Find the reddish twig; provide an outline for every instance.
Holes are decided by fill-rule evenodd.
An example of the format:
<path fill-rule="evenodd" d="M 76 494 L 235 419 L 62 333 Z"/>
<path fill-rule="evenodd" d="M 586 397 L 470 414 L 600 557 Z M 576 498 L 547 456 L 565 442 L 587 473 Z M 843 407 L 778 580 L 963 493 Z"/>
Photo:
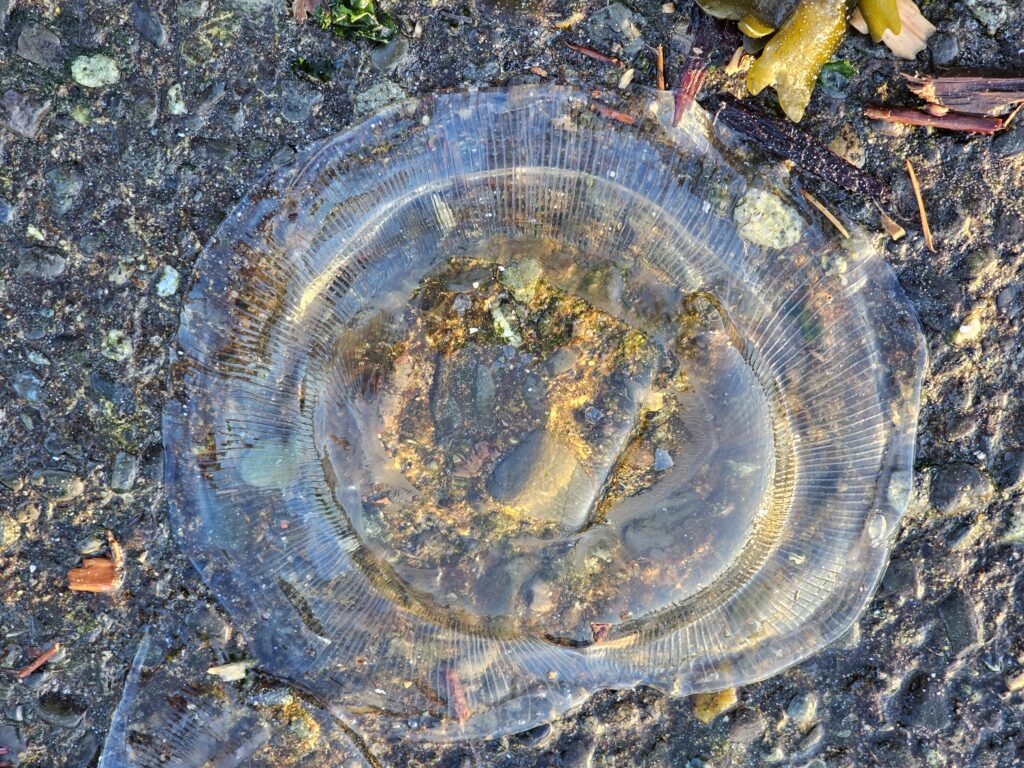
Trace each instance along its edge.
<path fill-rule="evenodd" d="M 566 41 L 566 45 L 571 49 L 581 54 L 600 62 L 619 68 L 625 68 L 625 63 L 616 57 L 604 54 L 587 47 Z"/>
<path fill-rule="evenodd" d="M 986 134 L 992 134 L 1004 128 L 1006 121 L 1002 118 L 961 114 L 950 111 L 940 114 L 909 108 L 891 107 L 867 107 L 864 111 L 865 117 L 889 122 L 920 126 L 928 126 L 953 131 Z"/>
<path fill-rule="evenodd" d="M 618 121 L 627 125 L 631 125 L 636 122 L 636 118 L 630 115 L 614 109 L 609 106 L 595 100 L 591 102 L 591 109 L 601 116 Z"/>
<path fill-rule="evenodd" d="M 689 28 L 693 31 L 693 42 L 682 68 L 675 96 L 674 114 L 672 125 L 677 126 L 682 118 L 683 113 L 688 109 L 701 89 L 706 78 L 708 57 L 713 47 L 726 37 L 732 35 L 733 31 L 718 20 L 706 14 L 694 5 Z"/>
<path fill-rule="evenodd" d="M 31 675 L 52 658 L 60 650 L 61 646 L 58 641 L 50 648 L 42 653 L 31 662 L 23 667 L 14 669 L 8 668 L 0 668 L 1 671 L 16 675 L 20 679 L 24 679 Z"/>
<path fill-rule="evenodd" d="M 666 82 L 664 62 L 664 54 L 663 45 L 659 44 L 656 49 L 655 56 L 657 75 L 657 81 L 658 89 L 662 91 L 666 90 Z"/>
<path fill-rule="evenodd" d="M 457 673 L 451 665 L 445 667 L 445 674 L 448 696 L 448 704 L 451 711 L 454 716 L 460 723 L 468 719 L 470 713 L 466 697 L 464 688 L 459 678 Z"/>

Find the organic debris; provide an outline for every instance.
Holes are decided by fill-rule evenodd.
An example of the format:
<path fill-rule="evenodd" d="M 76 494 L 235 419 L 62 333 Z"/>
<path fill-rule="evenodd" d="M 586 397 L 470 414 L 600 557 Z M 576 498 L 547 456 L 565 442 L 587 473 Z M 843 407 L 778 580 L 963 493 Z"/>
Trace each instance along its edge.
<path fill-rule="evenodd" d="M 293 16 L 298 23 L 304 23 L 308 16 L 318 10 L 322 4 L 324 0 L 293 0 L 292 9 Z"/>
<path fill-rule="evenodd" d="M 597 100 L 591 101 L 591 109 L 601 116 L 612 119 L 630 126 L 636 122 L 636 118 L 632 116 L 617 110 Z"/>
<path fill-rule="evenodd" d="M 684 113 L 699 93 L 707 76 L 708 55 L 716 43 L 734 36 L 722 22 L 701 12 L 698 8 L 694 7 L 690 23 L 690 28 L 694 35 L 691 47 L 683 66 L 675 96 L 674 113 L 672 125 L 677 127 Z"/>
<path fill-rule="evenodd" d="M 904 237 L 906 233 L 905 229 L 897 222 L 893 219 L 876 203 L 875 205 L 878 210 L 883 228 L 893 241 L 897 241 Z"/>
<path fill-rule="evenodd" d="M 470 713 L 463 684 L 454 668 L 449 664 L 445 669 L 445 676 L 448 694 L 448 705 L 451 713 L 458 722 L 463 722 L 468 718 Z"/>
<path fill-rule="evenodd" d="M 577 44 L 570 42 L 565 43 L 571 49 L 583 55 L 600 62 L 620 68 L 625 68 L 625 63 L 621 60 L 614 56 L 603 54 L 593 49 Z"/>
<path fill-rule="evenodd" d="M 978 72 L 965 72 L 952 75 L 903 75 L 911 91 L 926 102 L 942 106 L 954 112 L 980 116 L 998 116 L 1005 115 L 1024 102 L 1024 77 L 1004 74 L 985 74 Z"/>
<path fill-rule="evenodd" d="M 864 111 L 865 117 L 889 122 L 920 126 L 933 127 L 951 131 L 986 134 L 992 134 L 1004 128 L 1007 122 L 1004 118 L 961 114 L 948 111 L 941 113 L 910 108 L 892 107 L 867 107 Z"/>
<path fill-rule="evenodd" d="M 846 190 L 873 199 L 884 200 L 888 198 L 889 192 L 879 181 L 836 154 L 822 143 L 802 131 L 794 125 L 746 107 L 732 97 L 725 95 L 716 101 L 710 101 L 707 106 L 723 124 L 751 138 L 763 148 L 776 155 L 791 161 L 801 169 L 833 183 Z"/>
<path fill-rule="evenodd" d="M 110 553 L 108 557 L 84 558 L 81 566 L 70 570 L 68 576 L 70 590 L 97 593 L 107 593 L 115 591 L 120 588 L 123 578 L 123 551 L 109 530 L 107 534 Z"/>
<path fill-rule="evenodd" d="M 896 57 L 912 60 L 926 48 L 928 40 L 937 29 L 923 15 L 913 0 L 895 0 L 901 29 L 897 32 L 888 29 L 883 32 L 880 40 Z M 850 25 L 862 34 L 868 34 L 870 25 L 858 7 L 850 17 Z"/>
<path fill-rule="evenodd" d="M 801 193 L 805 200 L 818 210 L 842 235 L 845 239 L 849 239 L 850 236 L 848 231 L 834 214 L 822 203 L 805 190 L 801 189 Z"/>
<path fill-rule="evenodd" d="M 928 250 L 935 253 L 936 251 L 926 212 L 925 206 L 920 187 L 914 168 L 910 160 L 906 158 L 905 167 L 909 176 L 918 207 L 925 241 Z"/>
<path fill-rule="evenodd" d="M 663 47 L 660 43 L 655 50 L 655 56 L 658 90 L 663 91 L 667 89 L 666 84 L 664 58 L 664 51 Z"/>
<path fill-rule="evenodd" d="M 374 0 L 335 0 L 319 11 L 318 20 L 322 28 L 331 31 L 339 37 L 357 37 L 380 43 L 385 43 L 392 39 L 397 32 L 397 24 L 388 12 L 375 4 Z M 302 3 L 310 0 L 297 0 Z"/>
<path fill-rule="evenodd" d="M 246 660 L 210 667 L 206 670 L 208 674 L 218 677 L 224 682 L 233 682 L 243 680 L 246 676 L 248 670 L 256 663 L 250 660 Z"/>
<path fill-rule="evenodd" d="M 31 662 L 23 667 L 16 669 L 0 668 L 0 671 L 8 672 L 14 674 L 20 679 L 25 679 L 36 671 L 43 665 L 55 656 L 61 648 L 61 644 L 58 642 L 53 644 L 50 648 L 40 654 Z"/>

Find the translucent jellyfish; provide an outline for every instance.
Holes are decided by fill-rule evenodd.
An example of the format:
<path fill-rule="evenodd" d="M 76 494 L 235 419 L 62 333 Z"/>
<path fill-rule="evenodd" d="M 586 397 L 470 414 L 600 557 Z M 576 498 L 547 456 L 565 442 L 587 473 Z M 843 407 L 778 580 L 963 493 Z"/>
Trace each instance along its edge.
<path fill-rule="evenodd" d="M 261 668 L 321 698 L 337 716 L 390 737 L 438 740 L 490 737 L 524 730 L 560 716 L 600 689 L 648 684 L 678 695 L 738 685 L 769 676 L 834 640 L 858 618 L 879 578 L 908 496 L 924 347 L 915 317 L 890 270 L 862 240 L 838 241 L 816 223 L 816 215 L 754 167 L 767 164 L 693 111 L 673 128 L 670 94 L 647 94 L 629 107 L 633 123 L 611 118 L 584 93 L 547 87 L 437 95 L 409 101 L 307 151 L 263 181 L 230 215 L 203 254 L 181 320 L 175 394 L 165 413 L 166 470 L 174 525 L 181 544 L 243 632 Z"/>

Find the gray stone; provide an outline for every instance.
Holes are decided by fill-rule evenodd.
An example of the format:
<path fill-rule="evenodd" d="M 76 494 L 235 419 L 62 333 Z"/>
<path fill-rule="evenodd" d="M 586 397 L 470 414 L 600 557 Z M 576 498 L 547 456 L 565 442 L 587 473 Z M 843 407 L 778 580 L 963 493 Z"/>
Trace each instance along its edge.
<path fill-rule="evenodd" d="M 989 35 L 994 35 L 1006 21 L 1009 13 L 1006 0 L 965 0 L 965 3 L 975 17 L 986 29 Z"/>
<path fill-rule="evenodd" d="M 145 41 L 157 47 L 162 47 L 167 42 L 167 33 L 159 16 L 145 3 L 137 2 L 132 5 L 131 13 L 133 24 Z"/>
<path fill-rule="evenodd" d="M 114 492 L 123 493 L 131 490 L 137 479 L 139 464 L 139 460 L 137 456 L 121 452 L 115 458 L 110 477 L 110 487 Z"/>
<path fill-rule="evenodd" d="M 934 65 L 940 67 L 944 67 L 952 65 L 960 54 L 960 47 L 958 39 L 954 35 L 947 33 L 938 33 L 931 38 L 929 45 Z"/>
<path fill-rule="evenodd" d="M 1024 482 L 1024 449 L 1007 450 L 997 456 L 994 463 L 994 474 L 997 485 L 1003 489 L 1010 489 L 1015 488 Z"/>
<path fill-rule="evenodd" d="M 6 22 L 16 0 L 0 0 L 0 31 L 3 31 L 6 27 Z"/>
<path fill-rule="evenodd" d="M 50 205 L 52 212 L 59 217 L 67 212 L 77 203 L 84 184 L 81 173 L 74 166 L 62 166 L 47 172 L 45 177 L 49 185 L 51 194 Z"/>
<path fill-rule="evenodd" d="M 941 603 L 938 609 L 943 622 L 952 651 L 956 656 L 976 647 L 983 641 L 982 630 L 974 606 L 964 593 L 957 591 Z"/>
<path fill-rule="evenodd" d="M 377 111 L 388 105 L 405 98 L 407 93 L 399 86 L 388 80 L 381 80 L 364 89 L 359 89 L 355 96 L 354 108 L 355 114 L 360 116 L 369 114 Z"/>
<path fill-rule="evenodd" d="M 0 225 L 11 225 L 15 220 L 17 212 L 16 206 L 12 203 L 4 198 L 0 197 Z"/>
<path fill-rule="evenodd" d="M 38 717 L 48 724 L 67 729 L 74 729 L 83 721 L 86 711 L 86 707 L 75 699 L 58 692 L 43 693 L 38 702 L 37 709 Z"/>
<path fill-rule="evenodd" d="M 910 678 L 898 695 L 895 714 L 898 721 L 902 724 L 935 731 L 942 730 L 950 724 L 952 717 L 946 690 L 941 680 L 926 672 L 919 671 Z"/>
<path fill-rule="evenodd" d="M 41 101 L 9 89 L 4 95 L 1 103 L 6 116 L 5 123 L 12 131 L 26 138 L 35 138 L 43 119 L 49 111 L 51 104 L 50 100 Z"/>
<path fill-rule="evenodd" d="M 943 515 L 955 515 L 981 508 L 992 493 L 992 484 L 976 467 L 965 463 L 954 463 L 938 469 L 933 477 L 929 498 L 932 505 Z"/>
<path fill-rule="evenodd" d="M 921 566 L 915 561 L 895 556 L 890 561 L 882 580 L 882 588 L 885 593 L 904 598 L 920 598 L 922 595 Z"/>
<path fill-rule="evenodd" d="M 997 309 L 1001 312 L 1009 317 L 1014 318 L 1018 317 L 1021 309 L 1020 296 L 1020 286 L 1016 284 L 1012 284 L 1001 290 L 997 297 L 996 302 Z M 1024 137 L 1024 132 L 1021 136 Z"/>
<path fill-rule="evenodd" d="M 613 50 L 615 46 L 621 46 L 622 53 L 629 57 L 636 55 L 643 47 L 642 33 L 639 27 L 642 18 L 635 14 L 621 3 L 614 3 L 599 10 L 589 17 L 586 27 L 590 38 L 604 49 Z"/>
<path fill-rule="evenodd" d="M 25 370 L 16 373 L 14 377 L 13 386 L 19 396 L 31 402 L 38 403 L 41 399 L 43 382 L 34 372 Z"/>
<path fill-rule="evenodd" d="M 1015 121 L 1010 128 L 997 134 L 992 141 L 992 149 L 995 154 L 1001 157 L 1011 157 L 1024 153 L 1024 123 Z"/>
<path fill-rule="evenodd" d="M 656 448 L 654 460 L 654 469 L 657 471 L 666 471 L 674 466 L 674 462 L 670 454 L 664 448 Z"/>
<path fill-rule="evenodd" d="M 26 274 L 46 278 L 58 277 L 64 273 L 66 266 L 66 261 L 59 253 L 40 247 L 21 248 L 15 270 L 19 274 Z"/>
<path fill-rule="evenodd" d="M 765 719 L 758 711 L 748 708 L 739 708 L 732 716 L 728 731 L 728 739 L 731 744 L 745 746 L 753 743 L 759 739 L 764 732 L 766 727 Z"/>
<path fill-rule="evenodd" d="M 58 35 L 49 29 L 39 24 L 30 24 L 23 29 L 19 35 L 16 49 L 17 55 L 35 64 L 52 69 L 59 69 L 63 60 L 61 39 Z"/>
<path fill-rule="evenodd" d="M 323 95 L 319 92 L 308 89 L 303 86 L 295 86 L 288 89 L 280 98 L 279 105 L 282 117 L 286 120 L 293 123 L 304 123 L 311 117 L 315 107 L 323 101 Z"/>

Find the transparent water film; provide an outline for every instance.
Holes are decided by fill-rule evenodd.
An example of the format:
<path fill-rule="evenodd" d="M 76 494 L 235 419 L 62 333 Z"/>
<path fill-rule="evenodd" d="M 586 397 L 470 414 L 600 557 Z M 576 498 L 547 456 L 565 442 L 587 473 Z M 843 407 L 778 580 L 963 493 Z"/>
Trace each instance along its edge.
<path fill-rule="evenodd" d="M 697 112 L 673 129 L 669 94 L 635 104 L 633 126 L 600 116 L 583 93 L 544 88 L 440 95 L 409 102 L 312 148 L 260 186 L 231 214 L 203 255 L 182 318 L 176 397 L 166 409 L 165 431 L 173 518 L 184 548 L 243 630 L 262 668 L 318 695 L 338 713 L 394 736 L 443 740 L 504 735 L 550 721 L 601 688 L 649 684 L 678 694 L 727 687 L 765 677 L 828 644 L 856 619 L 878 578 L 907 498 L 924 350 L 915 318 L 889 269 L 867 249 L 837 244 L 791 198 L 748 175 L 741 153 L 727 149 Z"/>

